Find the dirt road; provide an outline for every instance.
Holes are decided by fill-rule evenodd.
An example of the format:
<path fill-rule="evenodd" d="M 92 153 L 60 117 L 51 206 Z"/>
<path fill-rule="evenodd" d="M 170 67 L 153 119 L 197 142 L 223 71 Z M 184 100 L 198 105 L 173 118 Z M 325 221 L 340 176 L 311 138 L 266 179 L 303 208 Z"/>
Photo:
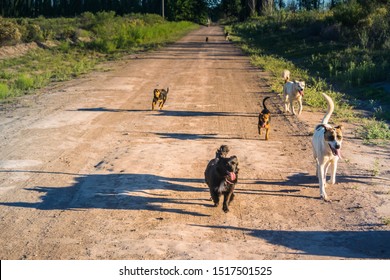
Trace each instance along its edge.
<path fill-rule="evenodd" d="M 311 259 L 390 258 L 390 231 L 382 219 L 390 217 L 389 170 L 389 148 L 363 146 L 353 135 L 354 126 L 346 124 L 343 158 L 339 165 L 337 185 L 328 187 L 331 204 L 320 200 L 310 142 L 310 132 L 324 114 L 305 111 L 299 118 L 282 113 L 281 98 L 269 90 L 266 73 L 252 67 L 248 58 L 223 37 L 222 29 L 216 26 L 197 30 L 176 43 L 158 51 L 136 55 L 110 65 L 111 70 L 93 73 L 82 78 L 45 89 L 41 94 L 23 98 L 15 105 L 2 106 L 0 114 L 0 259 Z M 240 172 L 235 199 L 226 215 L 221 207 L 213 208 L 203 174 L 206 165 L 221 144 L 227 144 L 239 160 Z M 257 136 L 257 116 L 261 109 L 261 102 L 264 96 L 272 96 L 268 104 L 272 114 L 272 128 L 269 142 Z M 167 104 L 162 111 L 151 111 L 152 92 L 153 88 L 170 86 Z"/>

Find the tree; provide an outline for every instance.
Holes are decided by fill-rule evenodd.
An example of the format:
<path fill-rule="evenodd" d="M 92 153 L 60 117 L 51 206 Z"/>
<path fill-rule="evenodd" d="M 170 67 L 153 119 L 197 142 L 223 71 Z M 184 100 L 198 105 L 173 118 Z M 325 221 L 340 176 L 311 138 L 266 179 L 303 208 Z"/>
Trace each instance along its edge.
<path fill-rule="evenodd" d="M 258 4 L 259 14 L 269 14 L 273 12 L 274 8 L 274 0 L 258 0 Z"/>

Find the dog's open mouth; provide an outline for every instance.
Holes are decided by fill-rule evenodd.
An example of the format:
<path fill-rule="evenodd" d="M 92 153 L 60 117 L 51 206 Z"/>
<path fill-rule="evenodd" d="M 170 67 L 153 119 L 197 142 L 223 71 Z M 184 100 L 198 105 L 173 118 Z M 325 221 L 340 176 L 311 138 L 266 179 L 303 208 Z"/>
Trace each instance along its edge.
<path fill-rule="evenodd" d="M 234 182 L 236 179 L 236 174 L 233 172 L 229 172 L 227 176 L 225 178 L 226 182 L 230 184 L 234 184 Z"/>
<path fill-rule="evenodd" d="M 334 148 L 329 144 L 328 144 L 334 156 L 338 156 L 341 160 L 341 151 L 340 149 L 336 149 Z"/>
<path fill-rule="evenodd" d="M 300 90 L 298 91 L 301 96 L 304 96 L 304 91 L 302 90 Z"/>

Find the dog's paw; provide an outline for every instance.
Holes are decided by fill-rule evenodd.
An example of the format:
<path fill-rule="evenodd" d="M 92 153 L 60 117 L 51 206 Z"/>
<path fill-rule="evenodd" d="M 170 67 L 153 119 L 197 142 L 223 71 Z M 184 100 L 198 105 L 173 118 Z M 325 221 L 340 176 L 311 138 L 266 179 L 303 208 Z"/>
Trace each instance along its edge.
<path fill-rule="evenodd" d="M 229 212 L 229 209 L 226 207 L 224 207 L 223 210 L 226 214 L 227 213 Z"/>
<path fill-rule="evenodd" d="M 327 180 L 326 183 L 332 185 L 336 184 L 336 181 L 331 179 L 332 180 Z"/>
<path fill-rule="evenodd" d="M 324 202 L 331 202 L 331 201 L 327 195 L 326 194 L 322 194 L 324 195 L 321 195 L 321 199 L 322 198 Z"/>

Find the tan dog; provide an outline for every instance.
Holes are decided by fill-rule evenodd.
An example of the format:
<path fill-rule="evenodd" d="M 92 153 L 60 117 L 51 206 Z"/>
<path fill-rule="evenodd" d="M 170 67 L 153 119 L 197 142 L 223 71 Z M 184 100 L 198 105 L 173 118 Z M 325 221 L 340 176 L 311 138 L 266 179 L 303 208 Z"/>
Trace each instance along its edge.
<path fill-rule="evenodd" d="M 158 105 L 160 110 L 162 109 L 167 99 L 167 96 L 169 91 L 169 87 L 168 86 L 167 90 L 163 89 L 154 89 L 153 94 L 152 106 L 152 110 L 154 110 L 158 102 Z"/>
<path fill-rule="evenodd" d="M 263 100 L 263 106 L 264 108 L 259 115 L 258 120 L 258 132 L 261 137 L 261 130 L 264 129 L 266 130 L 265 136 L 265 140 L 268 140 L 269 138 L 269 134 L 271 117 L 270 112 L 267 108 L 265 104 L 265 102 L 269 97 L 265 97 Z"/>
<path fill-rule="evenodd" d="M 342 133 L 342 127 L 341 125 L 334 127 L 328 124 L 328 122 L 334 110 L 334 104 L 332 99 L 324 93 L 321 94 L 326 98 L 328 105 L 327 112 L 324 117 L 321 124 L 317 125 L 314 132 L 312 140 L 313 154 L 317 164 L 317 174 L 319 182 L 320 194 L 325 201 L 330 201 L 325 191 L 326 183 L 335 184 L 336 182 L 336 178 L 337 164 L 340 157 L 341 159 L 341 146 L 343 138 Z M 331 176 L 330 181 L 326 182 L 326 176 L 329 166 L 331 166 Z"/>
<path fill-rule="evenodd" d="M 227 30 L 225 33 L 225 39 L 226 41 L 230 41 L 229 33 Z"/>
<path fill-rule="evenodd" d="M 302 111 L 303 107 L 302 102 L 302 98 L 304 95 L 305 82 L 303 81 L 290 81 L 290 71 L 288 70 L 284 70 L 283 73 L 283 78 L 285 82 L 284 86 L 283 87 L 283 91 L 285 102 L 285 112 L 291 112 L 295 115 L 297 115 L 294 108 L 294 102 L 298 102 L 299 109 L 298 110 L 298 115 L 300 115 Z"/>

